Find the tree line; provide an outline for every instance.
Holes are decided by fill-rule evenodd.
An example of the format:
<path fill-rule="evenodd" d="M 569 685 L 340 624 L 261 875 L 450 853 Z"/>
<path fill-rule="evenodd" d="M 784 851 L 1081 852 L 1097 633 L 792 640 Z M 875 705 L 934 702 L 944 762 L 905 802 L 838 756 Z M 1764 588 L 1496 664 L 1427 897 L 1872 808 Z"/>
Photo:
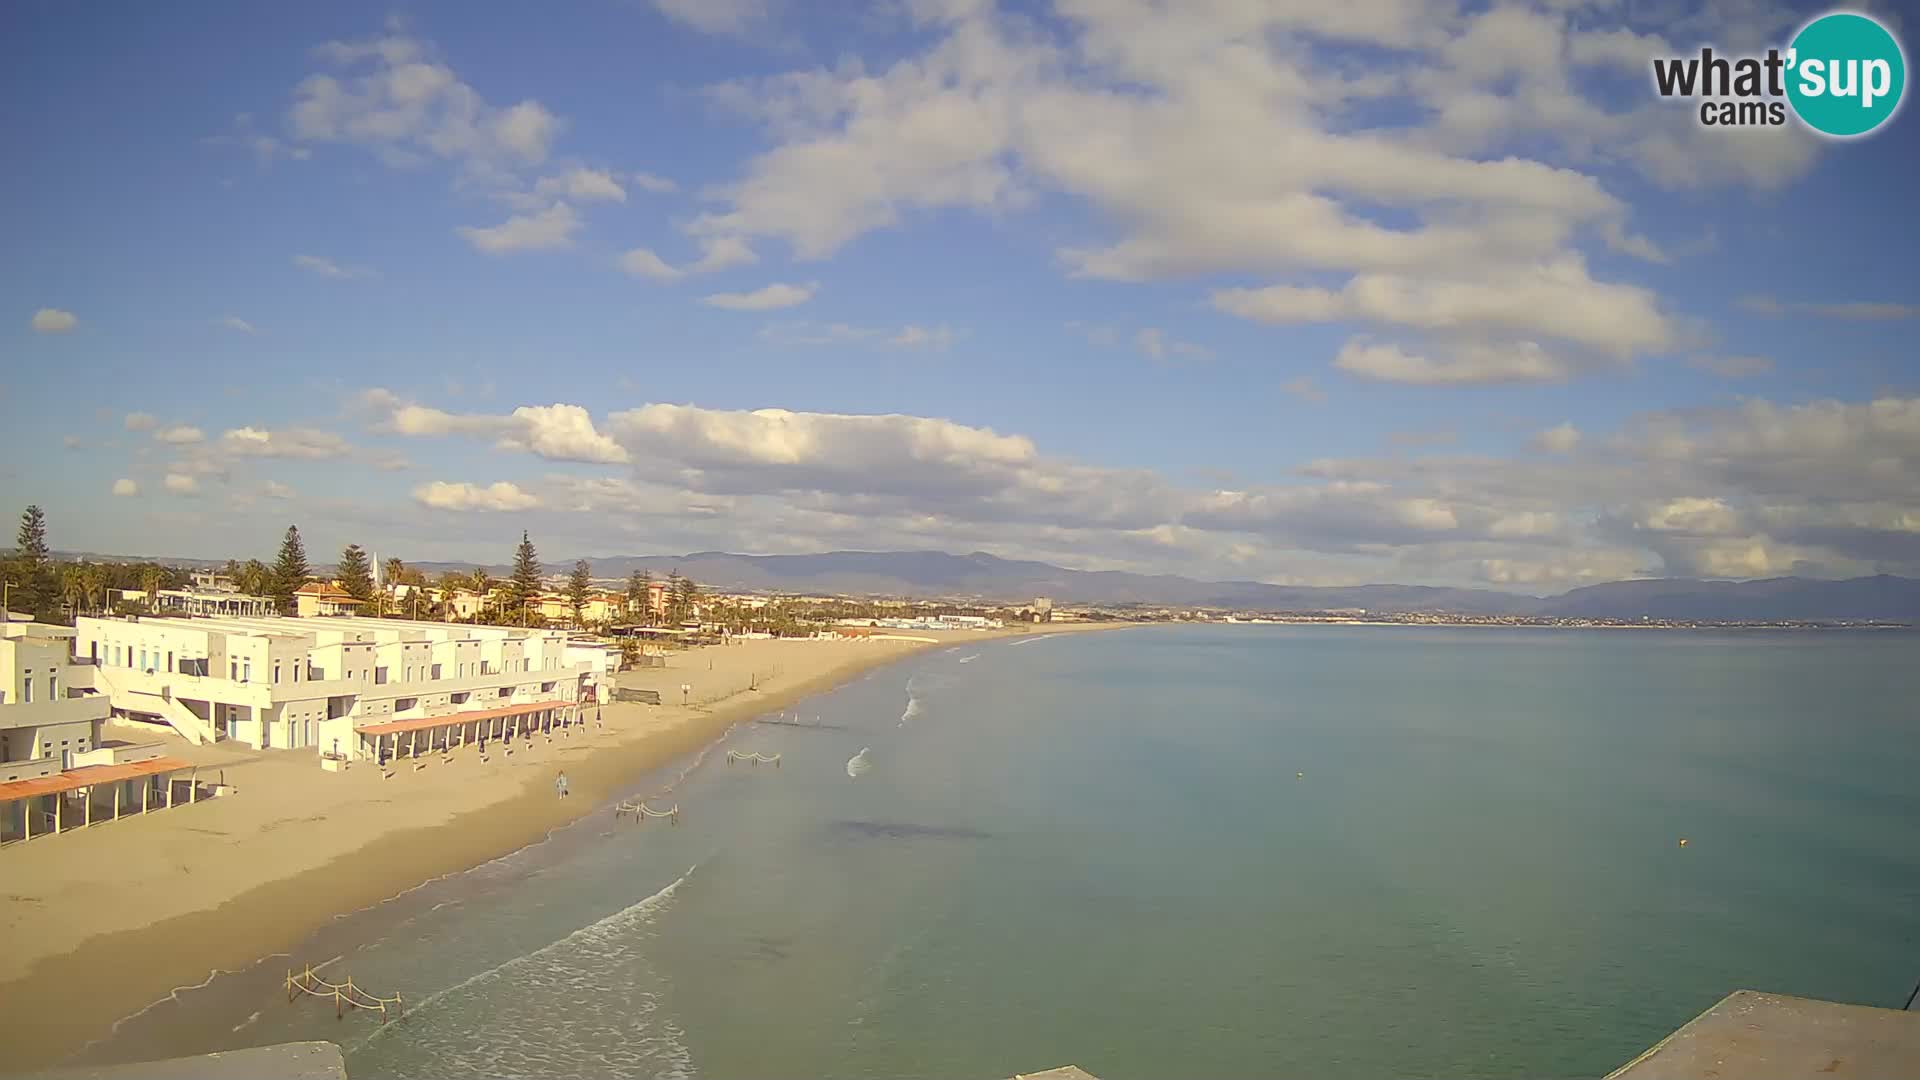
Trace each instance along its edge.
<path fill-rule="evenodd" d="M 23 512 L 14 551 L 0 562 L 8 610 L 26 613 L 41 621 L 68 621 L 83 613 L 141 614 L 156 611 L 158 592 L 188 588 L 191 571 L 153 561 L 54 561 L 48 541 L 47 522 L 42 508 L 33 504 Z M 347 544 L 335 565 L 333 579 L 343 592 L 369 606 L 369 614 L 443 619 L 454 591 L 473 592 L 483 599 L 472 621 L 492 624 L 546 626 L 548 621 L 535 603 L 544 592 L 543 568 L 529 533 L 525 530 L 513 556 L 511 576 L 497 582 L 484 567 L 470 572 L 446 572 L 435 582 L 397 557 L 385 560 L 380 569 L 386 585 L 413 585 L 410 600 L 389 605 L 389 590 L 376 587 L 371 557 L 359 544 Z M 221 571 L 242 594 L 271 598 L 283 614 L 295 614 L 298 589 L 317 579 L 297 524 L 288 526 L 273 562 L 228 560 Z M 652 575 L 641 569 L 628 578 L 621 621 L 676 626 L 690 620 L 703 604 L 699 585 L 675 571 L 665 579 L 662 611 L 652 608 Z M 595 592 L 589 560 L 576 561 L 562 588 L 577 626 Z M 113 593 L 138 590 L 140 599 L 113 601 Z M 437 596 L 427 594 L 437 584 Z"/>

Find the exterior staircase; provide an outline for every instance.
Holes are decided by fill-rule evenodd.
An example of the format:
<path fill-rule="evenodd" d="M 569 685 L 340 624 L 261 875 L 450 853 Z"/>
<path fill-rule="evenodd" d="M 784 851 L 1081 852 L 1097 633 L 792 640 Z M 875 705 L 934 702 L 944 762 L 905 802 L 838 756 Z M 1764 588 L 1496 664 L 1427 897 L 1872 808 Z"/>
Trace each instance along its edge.
<path fill-rule="evenodd" d="M 189 742 L 198 745 L 217 741 L 219 736 L 210 718 L 202 718 L 173 697 L 167 684 L 161 682 L 157 688 L 151 687 L 152 679 L 133 673 L 121 673 L 110 667 L 96 667 L 94 671 L 95 689 L 108 695 L 112 701 L 132 703 L 120 707 L 158 716 Z"/>

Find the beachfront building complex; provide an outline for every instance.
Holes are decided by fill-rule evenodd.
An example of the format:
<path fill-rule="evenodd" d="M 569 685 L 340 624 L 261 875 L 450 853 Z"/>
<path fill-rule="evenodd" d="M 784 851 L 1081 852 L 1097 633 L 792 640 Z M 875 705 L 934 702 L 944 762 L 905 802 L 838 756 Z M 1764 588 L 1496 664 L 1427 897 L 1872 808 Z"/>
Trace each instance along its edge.
<path fill-rule="evenodd" d="M 378 743 L 366 737 L 367 729 L 408 730 L 455 723 L 457 714 L 486 714 L 491 717 L 572 713 L 596 671 L 563 631 L 340 616 L 318 617 L 80 618 L 74 656 L 93 666 L 93 684 L 119 715 L 166 723 L 195 744 L 227 739 L 258 749 L 314 749 L 326 758 L 351 760 L 378 752 Z"/>
<path fill-rule="evenodd" d="M 190 777 L 183 792 L 176 792 L 175 777 L 189 763 L 162 755 L 159 744 L 136 745 L 104 739 L 102 731 L 109 709 L 107 699 L 95 692 L 91 666 L 73 661 L 74 629 L 8 619 L 0 627 L 0 843 L 30 839 L 173 805 L 176 797 L 195 798 Z"/>

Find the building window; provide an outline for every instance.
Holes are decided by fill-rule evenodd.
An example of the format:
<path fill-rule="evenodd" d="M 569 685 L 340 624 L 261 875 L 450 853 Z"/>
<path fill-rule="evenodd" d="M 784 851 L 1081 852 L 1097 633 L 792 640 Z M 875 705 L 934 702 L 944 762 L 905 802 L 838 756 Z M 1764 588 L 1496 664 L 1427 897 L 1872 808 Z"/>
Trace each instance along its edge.
<path fill-rule="evenodd" d="M 56 672 L 48 674 L 48 696 L 49 700 L 58 700 L 58 674 Z"/>
<path fill-rule="evenodd" d="M 242 660 L 241 677 L 241 682 L 250 682 L 251 674 L 251 662 L 249 658 Z"/>
<path fill-rule="evenodd" d="M 230 659 L 230 668 L 229 679 L 238 681 L 238 662 Z"/>
<path fill-rule="evenodd" d="M 32 693 L 32 682 L 29 671 L 28 677 L 23 680 L 23 704 L 31 704 L 33 700 Z"/>
<path fill-rule="evenodd" d="M 167 670 L 171 673 L 174 669 L 174 653 L 170 649 L 167 653 Z"/>
<path fill-rule="evenodd" d="M 276 686 L 282 682 L 282 667 L 280 662 L 276 660 L 273 667 L 273 682 Z"/>

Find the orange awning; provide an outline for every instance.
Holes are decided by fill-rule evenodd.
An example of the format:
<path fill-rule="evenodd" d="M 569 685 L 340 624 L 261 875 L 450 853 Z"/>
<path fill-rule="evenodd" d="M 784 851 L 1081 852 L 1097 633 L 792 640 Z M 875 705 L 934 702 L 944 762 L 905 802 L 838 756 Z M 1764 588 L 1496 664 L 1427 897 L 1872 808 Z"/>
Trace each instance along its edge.
<path fill-rule="evenodd" d="M 573 701 L 556 700 L 485 710 L 478 710 L 365 725 L 356 725 L 354 730 L 362 734 L 381 735 L 414 731 L 475 721 L 514 716 L 575 705 Z"/>
<path fill-rule="evenodd" d="M 110 765 L 88 766 L 38 778 L 0 783 L 0 802 L 61 793 L 101 784 L 106 784 L 191 768 L 191 763 L 174 757 L 161 757 L 139 762 Z"/>

